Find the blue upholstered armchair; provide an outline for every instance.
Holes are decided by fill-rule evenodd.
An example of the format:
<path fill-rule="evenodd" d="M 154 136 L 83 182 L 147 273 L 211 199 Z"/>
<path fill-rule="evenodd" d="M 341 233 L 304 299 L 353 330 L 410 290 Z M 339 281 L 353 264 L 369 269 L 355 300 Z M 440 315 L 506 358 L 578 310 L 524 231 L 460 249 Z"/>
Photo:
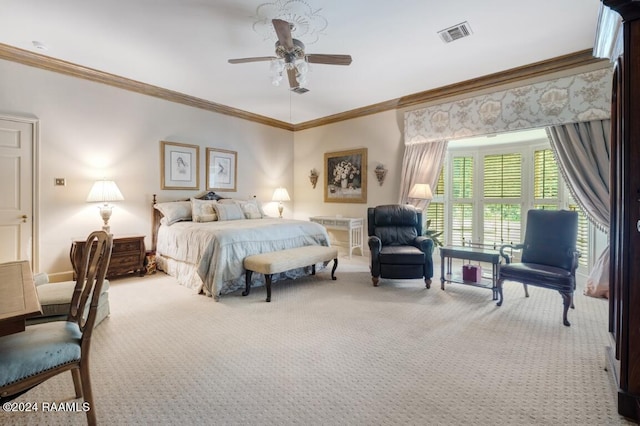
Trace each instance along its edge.
<path fill-rule="evenodd" d="M 378 285 L 379 278 L 404 279 L 423 278 L 427 288 L 430 288 L 431 280 L 433 273 L 433 263 L 432 256 L 434 244 L 431 239 L 422 235 L 422 212 L 409 205 L 394 204 L 368 208 L 368 229 L 372 279 L 374 287 Z"/>
<path fill-rule="evenodd" d="M 573 296 L 576 284 L 575 275 L 580 254 L 576 249 L 578 218 L 577 212 L 564 210 L 555 211 L 549 210 L 529 210 L 527 214 L 527 220 L 524 243 L 515 245 L 505 245 L 500 248 L 500 252 L 506 261 L 506 265 L 501 265 L 499 270 L 498 285 L 499 300 L 497 305 L 501 306 L 503 302 L 503 294 L 502 289 L 504 281 L 515 281 L 524 284 L 525 296 L 529 298 L 527 284 L 558 291 L 563 299 L 563 322 L 564 326 L 570 326 L 567 316 L 569 307 L 573 307 Z M 521 250 L 521 261 L 517 263 L 511 262 L 511 257 L 504 252 L 506 248 Z"/>

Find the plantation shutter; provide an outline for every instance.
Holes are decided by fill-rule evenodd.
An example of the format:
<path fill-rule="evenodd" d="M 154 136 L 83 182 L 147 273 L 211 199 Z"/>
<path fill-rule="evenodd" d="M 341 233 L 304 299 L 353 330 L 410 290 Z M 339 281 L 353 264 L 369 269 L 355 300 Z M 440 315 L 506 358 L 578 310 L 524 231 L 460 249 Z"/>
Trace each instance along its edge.
<path fill-rule="evenodd" d="M 452 185 L 451 234 L 450 243 L 454 245 L 462 245 L 465 240 L 469 241 L 472 240 L 473 224 L 473 163 L 473 156 L 459 156 L 453 158 L 452 171 Z"/>
<path fill-rule="evenodd" d="M 445 187 L 445 181 L 444 166 L 441 170 L 437 183 L 433 192 L 434 199 L 430 202 L 426 212 L 426 220 L 429 221 L 429 229 L 439 232 L 444 232 L 440 240 L 445 242 L 447 236 L 445 230 L 445 207 L 444 203 Z"/>
<path fill-rule="evenodd" d="M 579 261 L 579 265 L 584 266 L 588 266 L 589 242 L 589 223 L 588 219 L 582 210 L 573 200 L 569 205 L 568 209 L 572 211 L 578 211 L 578 230 L 576 248 L 581 254 Z"/>
<path fill-rule="evenodd" d="M 522 186 L 522 155 L 518 153 L 507 153 L 505 154 L 494 154 L 484 156 L 483 181 L 484 204 L 483 215 L 483 244 L 491 246 L 498 246 L 505 243 L 517 242 L 521 240 L 522 220 L 521 208 Z"/>
<path fill-rule="evenodd" d="M 484 198 L 521 198 L 522 190 L 522 156 L 518 153 L 506 154 L 490 155 L 484 156 Z"/>
<path fill-rule="evenodd" d="M 473 197 L 473 159 L 470 155 L 469 157 L 454 157 L 453 162 L 452 185 L 452 195 L 454 199 L 469 199 Z"/>
<path fill-rule="evenodd" d="M 435 192 L 434 190 L 433 194 L 436 198 L 439 197 L 444 197 L 445 193 L 445 177 L 444 166 L 442 166 L 438 181 L 436 185 Z"/>
<path fill-rule="evenodd" d="M 559 176 L 558 167 L 552 153 L 551 149 L 546 149 L 542 150 L 536 150 L 534 153 L 534 196 L 535 200 L 550 199 L 558 200 L 559 182 Z"/>

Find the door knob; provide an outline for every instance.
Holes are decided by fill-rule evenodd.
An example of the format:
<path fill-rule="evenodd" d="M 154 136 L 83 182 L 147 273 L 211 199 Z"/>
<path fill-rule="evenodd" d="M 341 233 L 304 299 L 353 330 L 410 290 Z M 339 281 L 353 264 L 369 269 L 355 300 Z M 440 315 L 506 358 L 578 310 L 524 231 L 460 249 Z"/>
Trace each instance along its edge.
<path fill-rule="evenodd" d="M 25 223 L 27 222 L 28 216 L 26 215 L 22 215 L 21 218 L 22 218 L 22 222 Z"/>

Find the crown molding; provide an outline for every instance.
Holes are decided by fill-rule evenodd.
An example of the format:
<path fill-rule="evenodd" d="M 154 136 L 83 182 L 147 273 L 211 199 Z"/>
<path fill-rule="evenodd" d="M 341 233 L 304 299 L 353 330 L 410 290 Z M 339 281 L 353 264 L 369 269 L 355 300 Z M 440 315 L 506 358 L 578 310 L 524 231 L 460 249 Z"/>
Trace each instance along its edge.
<path fill-rule="evenodd" d="M 326 117 L 301 123 L 294 125 L 294 131 L 302 130 L 395 109 L 402 109 L 460 96 L 468 96 L 473 93 L 536 78 L 555 73 L 586 66 L 598 65 L 605 66 L 609 64 L 608 60 L 593 57 L 591 49 L 585 50 L 516 68 L 430 90 L 417 93 L 384 102 Z"/>
<path fill-rule="evenodd" d="M 243 119 L 266 125 L 291 131 L 294 129 L 292 124 L 209 101 L 167 89 L 133 80 L 91 68 L 17 48 L 0 43 L 0 58 L 30 66 L 104 84 L 126 90 L 197 108 Z"/>
<path fill-rule="evenodd" d="M 417 93 L 301 123 L 293 124 L 227 106 L 178 92 L 140 82 L 105 72 L 0 43 L 0 59 L 6 60 L 95 82 L 185 105 L 258 123 L 294 132 L 387 111 L 401 109 L 488 89 L 571 69 L 609 61 L 593 57 L 591 49 L 581 51 L 547 60 L 430 90 Z"/>

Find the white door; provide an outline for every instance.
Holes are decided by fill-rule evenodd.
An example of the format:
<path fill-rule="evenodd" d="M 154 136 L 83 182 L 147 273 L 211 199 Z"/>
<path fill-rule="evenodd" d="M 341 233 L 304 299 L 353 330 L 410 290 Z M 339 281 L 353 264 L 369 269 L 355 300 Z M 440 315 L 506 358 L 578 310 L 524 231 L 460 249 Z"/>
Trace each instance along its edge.
<path fill-rule="evenodd" d="M 35 122 L 27 120 L 0 116 L 0 262 L 5 262 L 17 260 L 27 260 L 34 261 L 33 256 L 33 164 L 35 128 Z"/>

